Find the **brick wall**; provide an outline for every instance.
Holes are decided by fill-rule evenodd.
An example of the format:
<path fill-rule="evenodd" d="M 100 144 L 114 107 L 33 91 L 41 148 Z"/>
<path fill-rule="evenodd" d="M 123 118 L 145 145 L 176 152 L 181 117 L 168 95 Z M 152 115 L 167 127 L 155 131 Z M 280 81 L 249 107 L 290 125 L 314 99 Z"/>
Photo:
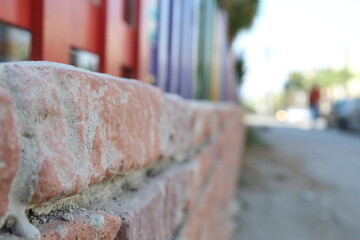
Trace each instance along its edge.
<path fill-rule="evenodd" d="M 231 216 L 230 206 L 235 188 L 241 158 L 243 129 L 241 110 L 235 105 L 184 100 L 174 95 L 166 94 L 154 87 L 137 81 L 121 79 L 101 74 L 93 73 L 65 65 L 45 62 L 0 63 L 0 239 L 64 239 L 179 240 L 185 239 L 194 240 L 229 239 Z"/>

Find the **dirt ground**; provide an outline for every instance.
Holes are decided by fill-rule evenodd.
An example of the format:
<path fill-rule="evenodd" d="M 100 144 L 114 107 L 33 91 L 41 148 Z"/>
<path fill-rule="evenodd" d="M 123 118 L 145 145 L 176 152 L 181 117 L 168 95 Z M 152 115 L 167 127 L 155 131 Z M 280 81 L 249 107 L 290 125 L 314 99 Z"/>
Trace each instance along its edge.
<path fill-rule="evenodd" d="M 341 132 L 334 130 L 302 130 L 297 128 L 277 126 L 256 126 L 257 131 L 265 143 L 252 148 L 247 152 L 237 194 L 237 212 L 233 240 L 352 240 L 360 240 L 360 136 Z"/>

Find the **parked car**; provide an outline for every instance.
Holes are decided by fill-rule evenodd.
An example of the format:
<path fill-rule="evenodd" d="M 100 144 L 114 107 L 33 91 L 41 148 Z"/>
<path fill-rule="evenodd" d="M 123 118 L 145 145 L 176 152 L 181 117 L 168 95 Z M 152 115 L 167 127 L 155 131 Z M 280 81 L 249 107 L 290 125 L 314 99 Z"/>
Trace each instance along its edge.
<path fill-rule="evenodd" d="M 353 104 L 353 100 L 348 99 L 344 99 L 336 102 L 332 105 L 332 107 L 328 116 L 328 125 L 337 127 L 341 129 L 348 129 L 349 121 L 349 115 Z"/>
<path fill-rule="evenodd" d="M 349 106 L 348 121 L 348 128 L 352 130 L 360 131 L 360 98 L 359 98 L 352 100 L 350 107 Z"/>

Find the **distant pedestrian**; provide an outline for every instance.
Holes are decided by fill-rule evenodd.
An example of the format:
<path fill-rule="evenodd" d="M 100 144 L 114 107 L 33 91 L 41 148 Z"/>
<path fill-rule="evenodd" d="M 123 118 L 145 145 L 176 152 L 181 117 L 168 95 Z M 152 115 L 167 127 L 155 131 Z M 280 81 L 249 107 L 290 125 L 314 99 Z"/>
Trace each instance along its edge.
<path fill-rule="evenodd" d="M 319 116 L 319 109 L 320 95 L 320 91 L 318 86 L 316 85 L 314 85 L 311 90 L 309 96 L 309 104 L 311 113 L 314 120 L 316 120 Z"/>

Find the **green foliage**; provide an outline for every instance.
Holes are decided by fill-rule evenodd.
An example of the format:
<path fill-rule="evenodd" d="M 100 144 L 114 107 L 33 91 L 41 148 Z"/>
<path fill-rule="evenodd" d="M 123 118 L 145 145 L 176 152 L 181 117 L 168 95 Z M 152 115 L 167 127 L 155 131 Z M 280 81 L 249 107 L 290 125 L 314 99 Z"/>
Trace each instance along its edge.
<path fill-rule="evenodd" d="M 310 82 L 308 78 L 302 73 L 298 72 L 295 72 L 291 73 L 285 87 L 287 90 L 293 88 L 301 90 L 305 90 L 309 89 Z"/>
<path fill-rule="evenodd" d="M 244 109 L 246 113 L 255 114 L 256 112 L 256 111 L 252 104 L 249 103 L 244 101 L 241 101 L 240 103 L 243 109 Z"/>
<path fill-rule="evenodd" d="M 264 141 L 261 136 L 258 132 L 256 128 L 252 127 L 247 127 L 246 129 L 245 144 L 247 148 L 254 147 L 264 144 Z"/>
<path fill-rule="evenodd" d="M 333 69 L 324 69 L 317 71 L 315 75 L 311 77 L 311 81 L 315 84 L 317 84 L 322 87 L 327 87 L 340 84 L 346 84 L 353 76 L 354 78 L 354 73 L 347 68 L 344 68 L 339 70 Z"/>
<path fill-rule="evenodd" d="M 240 84 L 244 81 L 243 80 L 245 73 L 245 65 L 244 61 L 242 57 L 241 57 L 237 59 L 236 58 L 235 68 L 237 77 L 236 80 L 237 78 L 237 83 Z"/>
<path fill-rule="evenodd" d="M 291 73 L 285 87 L 286 90 L 293 89 L 308 91 L 315 84 L 323 88 L 330 87 L 336 85 L 342 85 L 346 84 L 349 80 L 355 76 L 355 73 L 348 68 L 336 69 L 326 68 L 328 69 L 320 69 L 310 73 L 295 72 Z"/>
<path fill-rule="evenodd" d="M 274 112 L 280 109 L 286 108 L 289 96 L 289 92 L 287 91 L 284 92 L 282 92 L 274 96 L 274 103 L 273 110 Z"/>
<path fill-rule="evenodd" d="M 257 13 L 259 4 L 259 0 L 217 0 L 219 6 L 223 9 L 228 13 L 229 21 L 229 38 L 231 42 L 234 39 L 237 33 L 242 30 L 248 28 L 252 25 L 254 18 Z"/>

